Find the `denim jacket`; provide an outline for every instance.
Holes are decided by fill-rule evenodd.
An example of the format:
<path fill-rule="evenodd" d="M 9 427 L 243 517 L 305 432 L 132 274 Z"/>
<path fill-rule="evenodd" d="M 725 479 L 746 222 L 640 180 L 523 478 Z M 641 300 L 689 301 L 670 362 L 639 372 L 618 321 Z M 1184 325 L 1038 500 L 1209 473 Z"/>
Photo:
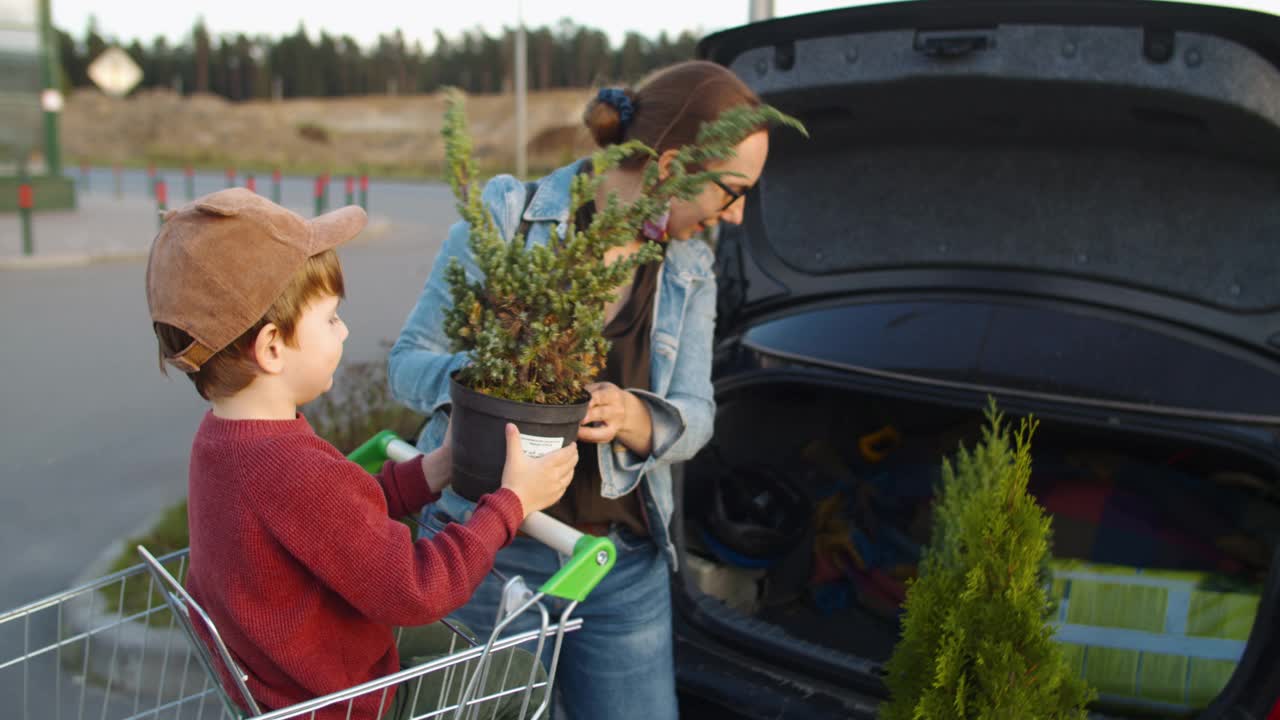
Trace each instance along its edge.
<path fill-rule="evenodd" d="M 653 540 L 666 551 L 674 568 L 676 557 L 669 530 L 674 504 L 671 465 L 691 459 L 711 438 L 715 408 L 710 373 L 716 301 L 713 253 L 702 240 L 672 241 L 667 248 L 656 293 L 651 335 L 651 376 L 649 388 L 627 388 L 646 403 L 652 417 L 653 433 L 652 454 L 642 458 L 618 442 L 598 445 L 603 497 L 616 498 L 642 488 L 642 504 Z M 452 226 L 421 294 L 389 355 L 390 390 L 397 400 L 431 417 L 416 444 L 424 453 L 440 446 L 447 425 L 450 375 L 469 361 L 464 353 L 451 353 L 443 328 L 443 311 L 452 302 L 444 273 L 451 258 L 458 258 L 472 281 L 482 277 L 470 250 L 467 224 L 461 221 Z M 530 222 L 526 243 L 530 246 L 548 243 L 551 222 L 563 233 L 570 214 L 570 184 L 582 160 L 543 177 L 526 208 L 526 185 L 511 176 L 497 176 L 486 184 L 481 195 L 501 234 L 510 240 L 523 219 Z M 437 505 L 450 516 L 465 521 L 474 505 L 447 489 Z"/>

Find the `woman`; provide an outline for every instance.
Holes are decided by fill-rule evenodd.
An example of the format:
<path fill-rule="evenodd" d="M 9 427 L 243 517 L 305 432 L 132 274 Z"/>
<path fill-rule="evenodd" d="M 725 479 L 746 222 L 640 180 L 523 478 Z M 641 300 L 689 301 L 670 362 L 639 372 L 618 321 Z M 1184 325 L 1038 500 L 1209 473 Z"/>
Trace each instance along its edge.
<path fill-rule="evenodd" d="M 746 192 L 760 177 L 768 151 L 768 131 L 762 127 L 740 142 L 732 159 L 707 166 L 727 173 L 690 201 L 673 200 L 665 219 L 605 257 L 607 263 L 636 252 L 648 241 L 664 244 L 664 260 L 637 268 L 633 279 L 605 309 L 605 335 L 613 342 L 604 373 L 589 389 L 592 400 L 579 434 L 580 459 L 571 488 L 549 514 L 594 535 L 610 535 L 620 552 L 615 567 L 574 614 L 585 621 L 581 630 L 567 635 L 557 671 L 562 704 L 570 718 L 672 718 L 677 716 L 673 665 L 669 573 L 677 561 L 668 528 L 674 502 L 670 465 L 690 459 L 711 438 L 714 410 L 710 372 L 716 296 L 712 250 L 693 236 L 722 222 L 741 223 Z M 633 90 L 605 89 L 588 105 L 583 118 L 600 147 L 637 139 L 659 152 L 657 158 L 635 157 L 605 175 L 594 203 L 588 203 L 574 220 L 583 228 L 597 205 L 614 193 L 624 202 L 638 197 L 645 162 L 657 162 L 664 171 L 679 148 L 694 141 L 701 126 L 729 108 L 760 105 L 758 97 L 727 69 L 710 62 L 689 61 L 658 70 Z M 451 229 L 425 287 L 390 354 L 390 383 L 395 397 L 431 417 L 417 444 L 425 451 L 440 445 L 447 426 L 450 374 L 468 362 L 466 355 L 450 353 L 441 323 L 450 299 L 443 272 L 454 256 L 474 273 L 466 224 L 456 223 Z M 591 166 L 580 160 L 541 179 L 530 195 L 524 184 L 506 175 L 489 181 L 481 194 L 504 238 L 525 231 L 529 245 L 547 242 L 550 227 L 569 221 L 571 179 Z M 558 569 L 563 559 L 554 551 L 523 535 L 498 555 L 495 568 L 507 575 L 521 575 L 534 588 Z M 493 624 L 501 587 L 491 575 L 458 617 L 479 632 L 487 633 Z M 449 491 L 423 514 L 429 533 L 469 516 L 471 504 Z"/>

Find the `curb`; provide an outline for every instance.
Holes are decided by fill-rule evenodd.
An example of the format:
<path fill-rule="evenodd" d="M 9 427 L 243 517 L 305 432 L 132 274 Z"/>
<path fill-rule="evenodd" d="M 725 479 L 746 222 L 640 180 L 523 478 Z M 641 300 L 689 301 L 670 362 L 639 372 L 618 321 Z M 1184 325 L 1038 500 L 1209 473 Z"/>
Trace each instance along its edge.
<path fill-rule="evenodd" d="M 40 255 L 30 256 L 0 256 L 0 270 L 50 269 L 85 266 L 98 263 L 139 260 L 145 259 L 148 253 L 143 251 L 121 251 L 95 254 L 85 253 Z"/>
<path fill-rule="evenodd" d="M 206 672 L 184 632 L 178 627 L 150 627 L 139 621 L 119 623 L 117 613 L 107 613 L 98 589 L 67 601 L 63 618 L 66 628 L 65 636 L 94 632 L 89 642 L 76 646 L 81 651 L 64 658 L 65 669 L 78 675 L 85 674 L 84 680 L 93 685 L 102 685 L 101 679 L 111 677 L 112 694 L 144 696 L 166 702 L 195 694 L 204 686 Z M 125 551 L 126 538 L 109 544 L 73 581 L 74 588 L 92 582 L 106 575 L 111 563 Z M 138 582 L 148 582 L 150 576 L 142 575 Z"/>
<path fill-rule="evenodd" d="M 117 262 L 145 261 L 149 254 L 149 249 L 108 251 L 95 253 L 69 253 L 26 256 L 0 255 L 0 271 L 11 270 L 37 270 L 87 266 L 94 264 Z M 390 233 L 393 225 L 390 221 L 383 219 L 374 219 L 369 222 L 361 233 L 346 243 L 343 247 L 354 247 L 374 243 Z"/>

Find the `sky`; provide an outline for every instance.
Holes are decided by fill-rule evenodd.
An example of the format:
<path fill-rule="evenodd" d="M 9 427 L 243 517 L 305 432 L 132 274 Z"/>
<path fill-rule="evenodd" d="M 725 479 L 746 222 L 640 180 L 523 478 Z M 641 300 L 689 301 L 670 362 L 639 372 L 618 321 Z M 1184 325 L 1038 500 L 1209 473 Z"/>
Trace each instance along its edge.
<path fill-rule="evenodd" d="M 429 50 L 437 30 L 452 38 L 478 26 L 494 35 L 505 26 L 514 26 L 521 9 L 528 27 L 553 26 L 562 18 L 570 18 L 577 24 L 605 30 L 616 46 L 628 30 L 655 38 L 663 30 L 673 35 L 688 29 L 700 34 L 748 22 L 749 0 L 645 0 L 637 4 L 605 0 L 432 0 L 413 2 L 402 0 L 313 0 L 307 3 L 296 0 L 179 0 L 173 3 L 150 0 L 51 0 L 55 25 L 78 38 L 83 37 L 90 15 L 96 16 L 100 34 L 127 42 L 137 37 L 147 44 L 159 33 L 176 42 L 188 34 L 198 15 L 203 17 L 212 34 L 230 33 L 263 34 L 275 37 L 294 32 L 301 20 L 314 38 L 322 29 L 332 34 L 349 34 L 366 47 L 375 43 L 380 34 L 389 34 L 399 27 L 410 41 L 420 39 Z M 775 16 L 792 15 L 855 4 L 833 0 L 774 0 Z M 1 4 L 22 0 L 0 0 Z"/>
<path fill-rule="evenodd" d="M 293 32 L 301 21 L 314 38 L 322 29 L 334 35 L 349 34 L 366 48 L 374 44 L 379 36 L 400 28 L 411 42 L 418 39 L 430 50 L 437 30 L 452 38 L 479 26 L 494 35 L 505 26 L 514 26 L 518 13 L 523 12 L 527 27 L 553 26 L 562 18 L 570 18 L 577 24 L 604 30 L 616 46 L 628 30 L 655 38 L 662 30 L 674 35 L 689 29 L 700 35 L 748 22 L 749 0 L 645 0 L 636 4 L 609 0 L 439 0 L 362 0 L 343 2 L 339 0 L 216 0 L 179 0 L 170 3 L 153 0 L 51 0 L 55 25 L 81 39 L 91 14 L 96 16 L 100 34 L 127 42 L 136 38 L 148 45 L 156 35 L 165 35 L 171 43 L 182 41 L 200 15 L 213 34 L 264 34 L 275 38 Z M 774 0 L 775 16 L 781 17 L 861 3 L 836 0 Z M 1280 12 L 1280 0 L 1222 0 L 1219 4 Z M 31 2 L 35 0 L 0 0 L 0 6 Z"/>

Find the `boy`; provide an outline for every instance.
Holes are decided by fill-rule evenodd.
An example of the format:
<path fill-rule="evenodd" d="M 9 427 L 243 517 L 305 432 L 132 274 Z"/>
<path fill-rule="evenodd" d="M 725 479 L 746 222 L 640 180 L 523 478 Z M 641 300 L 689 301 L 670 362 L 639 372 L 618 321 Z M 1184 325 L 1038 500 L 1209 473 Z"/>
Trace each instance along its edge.
<path fill-rule="evenodd" d="M 507 426 L 508 453 L 501 489 L 483 498 L 465 525 L 455 524 L 433 539 L 413 542 L 408 529 L 394 518 L 416 513 L 450 482 L 449 446 L 407 462 L 388 464 L 373 478 L 316 435 L 296 409 L 329 389 L 349 331 L 335 312 L 345 290 L 335 247 L 361 232 L 367 217 L 359 207 L 345 207 L 309 221 L 243 188 L 215 192 L 168 214 L 151 250 L 146 273 L 147 298 L 162 360 L 184 372 L 211 406 L 194 437 L 189 474 L 190 571 L 186 583 L 247 675 L 249 691 L 264 709 L 277 709 L 350 687 L 401 669 L 392 627 L 432 624 L 466 602 L 528 513 L 553 505 L 568 486 L 577 457 L 574 445 L 536 460 L 522 455 L 515 426 Z M 356 699 L 351 718 L 407 717 L 411 683 L 393 699 L 376 692 Z M 347 717 L 346 702 L 322 710 L 316 717 Z"/>

